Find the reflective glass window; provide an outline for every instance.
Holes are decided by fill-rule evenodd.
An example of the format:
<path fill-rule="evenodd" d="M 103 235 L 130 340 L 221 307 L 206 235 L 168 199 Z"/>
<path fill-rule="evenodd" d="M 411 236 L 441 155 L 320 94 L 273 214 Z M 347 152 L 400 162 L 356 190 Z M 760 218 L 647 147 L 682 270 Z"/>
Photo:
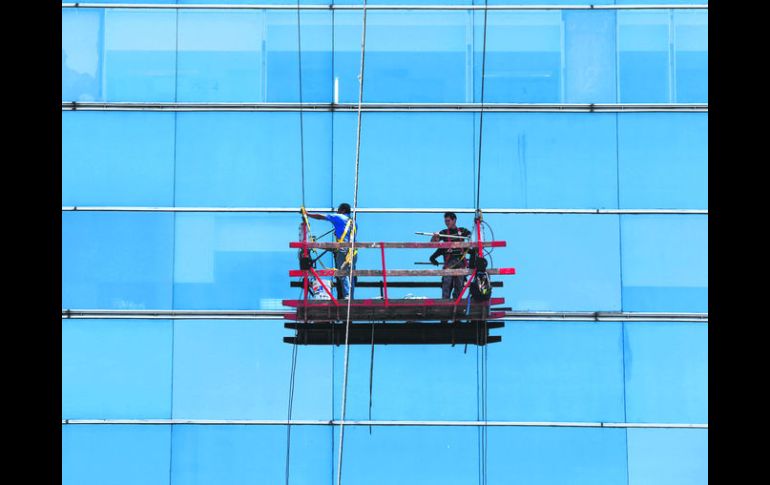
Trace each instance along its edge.
<path fill-rule="evenodd" d="M 675 80 L 676 84 L 676 102 L 683 103 L 708 103 L 708 13 L 706 9 L 701 11 L 674 11 L 673 15 Z"/>
<path fill-rule="evenodd" d="M 702 429 L 628 429 L 628 437 L 629 485 L 638 485 L 652 483 L 663 485 L 693 485 L 707 483 L 708 479 L 708 430 Z"/>
<path fill-rule="evenodd" d="M 618 40 L 619 102 L 624 103 L 663 103 L 672 102 L 671 78 L 670 25 L 670 11 L 617 11 Z"/>
<path fill-rule="evenodd" d="M 62 101 L 79 101 L 86 102 L 103 100 L 103 85 L 102 58 L 104 50 L 104 11 L 97 9 L 62 9 Z"/>

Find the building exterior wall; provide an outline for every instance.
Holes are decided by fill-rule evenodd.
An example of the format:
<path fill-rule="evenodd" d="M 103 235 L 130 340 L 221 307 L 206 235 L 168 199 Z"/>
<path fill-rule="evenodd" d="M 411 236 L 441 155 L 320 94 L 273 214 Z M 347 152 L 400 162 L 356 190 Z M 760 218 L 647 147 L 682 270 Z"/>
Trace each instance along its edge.
<path fill-rule="evenodd" d="M 707 482 L 708 382 L 707 4 L 597 1 L 593 10 L 576 1 L 548 2 L 552 9 L 487 9 L 483 124 L 480 180 L 477 184 L 484 28 L 483 2 L 447 1 L 452 10 L 368 9 L 358 199 L 358 241 L 416 241 L 415 231 L 439 231 L 445 210 L 457 210 L 459 225 L 472 227 L 476 196 L 496 239 L 509 242 L 492 253 L 493 265 L 517 267 L 496 292 L 519 315 L 491 334 L 504 337 L 484 350 L 469 346 L 350 346 L 348 359 L 342 483 L 702 484 Z M 62 4 L 62 467 L 63 484 L 198 484 L 285 483 L 295 483 L 337 483 L 345 347 L 298 346 L 290 426 L 287 430 L 293 347 L 285 343 L 281 300 L 298 297 L 286 272 L 299 266 L 289 241 L 297 240 L 300 204 L 319 212 L 353 200 L 362 9 L 327 8 L 322 0 L 301 2 L 302 102 L 314 104 L 300 115 L 297 9 L 233 7 L 246 1 L 208 2 L 224 6 L 193 10 L 189 1 L 159 9 L 121 4 L 95 8 Z M 415 268 L 414 261 L 427 261 L 431 250 L 391 250 L 387 255 L 390 268 Z M 360 250 L 359 268 L 379 268 L 379 252 Z M 438 289 L 391 289 L 391 298 L 413 293 L 439 297 Z M 428 2 L 380 1 L 370 5 L 422 5 Z M 315 235 L 331 229 L 328 223 L 312 220 Z M 377 296 L 378 290 L 359 288 L 357 297 Z"/>

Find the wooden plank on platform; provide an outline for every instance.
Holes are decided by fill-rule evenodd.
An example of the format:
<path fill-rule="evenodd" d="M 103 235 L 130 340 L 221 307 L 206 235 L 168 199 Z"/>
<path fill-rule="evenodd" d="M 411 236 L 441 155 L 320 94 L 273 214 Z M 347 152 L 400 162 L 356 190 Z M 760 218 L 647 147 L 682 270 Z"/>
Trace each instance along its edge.
<path fill-rule="evenodd" d="M 490 343 L 500 342 L 502 337 L 489 335 L 490 329 L 503 327 L 503 322 L 475 322 L 471 323 L 429 324 L 420 323 L 388 324 L 351 324 L 348 336 L 348 343 L 353 345 L 360 344 L 371 344 L 373 339 L 375 344 L 390 344 L 394 345 L 413 344 L 449 344 L 454 345 L 463 344 L 484 345 Z M 313 324 L 287 323 L 285 328 L 296 329 L 296 337 L 284 337 L 284 342 L 305 345 L 345 345 L 346 324 Z"/>
<path fill-rule="evenodd" d="M 455 305 L 454 299 L 427 299 L 390 299 L 387 306 L 392 307 L 404 306 L 409 307 L 432 306 L 446 306 L 451 307 L 456 306 L 465 308 L 467 302 L 463 299 L 460 304 Z M 337 306 L 329 300 L 302 300 L 284 299 L 281 304 L 290 307 L 316 307 L 323 308 Z M 383 299 L 355 299 L 350 302 L 351 307 L 384 307 L 387 305 Z M 503 297 L 493 297 L 485 302 L 478 302 L 472 301 L 471 306 L 491 306 L 504 304 L 505 300 Z M 346 300 L 342 300 L 341 306 L 347 306 Z"/>
<path fill-rule="evenodd" d="M 442 285 L 441 281 L 420 282 L 406 281 L 388 281 L 387 288 L 440 288 Z M 382 288 L 383 284 L 382 281 L 360 281 L 355 284 L 356 288 Z M 303 281 L 291 281 L 290 286 L 294 288 L 303 288 Z M 499 288 L 504 286 L 503 281 L 491 281 L 492 287 Z"/>

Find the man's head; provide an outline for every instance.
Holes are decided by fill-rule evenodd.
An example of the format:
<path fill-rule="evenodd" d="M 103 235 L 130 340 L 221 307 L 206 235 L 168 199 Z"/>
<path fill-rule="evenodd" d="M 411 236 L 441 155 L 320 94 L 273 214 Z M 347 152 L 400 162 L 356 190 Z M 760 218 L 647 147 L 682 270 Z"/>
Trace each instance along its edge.
<path fill-rule="evenodd" d="M 456 221 L 457 217 L 455 213 L 453 212 L 445 212 L 444 215 L 444 220 L 446 225 L 448 229 L 454 229 L 456 226 Z"/>
<path fill-rule="evenodd" d="M 349 215 L 351 211 L 351 206 L 347 203 L 341 203 L 338 208 L 337 212 L 341 214 L 344 214 Z"/>

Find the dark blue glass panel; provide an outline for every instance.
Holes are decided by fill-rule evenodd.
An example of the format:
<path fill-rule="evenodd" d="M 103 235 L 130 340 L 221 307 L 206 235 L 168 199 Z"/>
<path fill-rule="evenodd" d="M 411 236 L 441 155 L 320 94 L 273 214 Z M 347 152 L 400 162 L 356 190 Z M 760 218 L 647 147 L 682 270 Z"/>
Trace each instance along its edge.
<path fill-rule="evenodd" d="M 702 11 L 674 11 L 673 22 L 675 48 L 674 55 L 676 94 L 676 102 L 685 103 L 708 103 L 708 10 Z"/>
<path fill-rule="evenodd" d="M 621 217 L 622 251 L 623 311 L 639 311 L 706 312 L 708 303 L 708 220 L 706 215 L 627 215 Z"/>
<path fill-rule="evenodd" d="M 626 431 L 622 429 L 576 428 L 548 428 L 530 427 L 514 428 L 493 427 L 488 430 L 488 478 L 490 483 L 508 483 L 512 476 L 526 484 L 575 484 L 595 485 L 602 484 L 613 485 L 626 483 L 627 473 L 626 448 Z"/>
<path fill-rule="evenodd" d="M 172 323 L 166 320 L 92 320 L 64 319 L 62 323 L 62 418 L 69 419 L 157 419 L 171 417 L 171 373 Z"/>
<path fill-rule="evenodd" d="M 105 101 L 175 101 L 176 57 L 176 12 L 172 10 L 125 10 L 105 9 L 104 14 L 104 97 Z"/>
<path fill-rule="evenodd" d="M 292 346 L 283 342 L 283 338 L 294 335 L 294 331 L 283 327 L 283 321 L 176 321 L 174 337 L 174 418 L 191 419 L 287 419 Z M 331 415 L 332 359 L 331 348 L 317 346 L 300 346 L 297 353 L 292 419 L 328 419 Z"/>
<path fill-rule="evenodd" d="M 708 430 L 702 429 L 628 429 L 628 437 L 629 485 L 637 485 L 653 483 L 661 485 L 700 485 L 708 482 Z"/>
<path fill-rule="evenodd" d="M 62 308 L 75 309 L 171 309 L 172 286 L 171 288 L 173 245 L 173 214 L 157 213 L 63 212 L 62 217 Z"/>
<path fill-rule="evenodd" d="M 623 103 L 665 103 L 673 101 L 671 81 L 670 24 L 671 12 L 665 11 L 621 11 L 617 12 L 618 38 L 619 101 Z"/>
<path fill-rule="evenodd" d="M 150 485 L 168 485 L 169 481 L 171 427 L 167 425 L 63 425 L 62 430 L 62 485 L 134 485 L 138 483 Z"/>
<path fill-rule="evenodd" d="M 679 423 L 708 423 L 708 329 L 705 323 L 647 323 L 626 323 L 625 328 L 625 365 L 627 418 L 628 422 Z"/>
<path fill-rule="evenodd" d="M 62 116 L 62 204 L 80 206 L 96 205 L 135 206 L 169 206 L 173 204 L 174 150 L 174 113 L 167 113 L 63 111 Z"/>
<path fill-rule="evenodd" d="M 618 141 L 620 200 L 621 208 L 708 209 L 708 113 L 629 113 L 618 115 Z"/>
<path fill-rule="evenodd" d="M 298 269 L 297 250 L 289 248 L 289 242 L 298 240 L 300 214 L 210 213 L 186 213 L 176 215 L 176 236 L 174 286 L 174 307 L 178 309 L 217 309 L 240 310 L 263 309 L 270 310 L 283 308 L 280 300 L 301 296 L 301 289 L 290 289 L 288 273 L 289 269 Z"/>
<path fill-rule="evenodd" d="M 101 101 L 103 89 L 102 59 L 104 48 L 104 11 L 97 9 L 62 9 L 62 101 Z"/>
<path fill-rule="evenodd" d="M 486 61 L 484 76 L 485 102 L 529 103 L 559 102 L 564 99 L 563 56 L 564 35 L 561 11 L 490 11 L 487 16 L 487 32 Z M 480 101 L 482 75 L 484 16 L 483 11 L 474 11 L 473 27 L 474 75 L 473 88 L 475 101 Z"/>
<path fill-rule="evenodd" d="M 299 64 L 297 28 L 298 22 L 296 11 L 267 11 L 266 17 L 264 47 L 265 51 L 266 89 L 266 101 L 299 102 Z M 301 12 L 301 28 L 302 98 L 303 102 L 331 102 L 333 95 L 332 56 L 332 14 L 327 11 L 310 11 L 306 10 Z M 302 2 L 306 3 L 321 3 L 319 2 Z"/>
<path fill-rule="evenodd" d="M 171 483 L 175 485 L 214 483 L 223 485 L 251 483 L 284 483 L 286 479 L 285 472 L 287 433 L 286 426 L 250 426 L 238 425 L 216 426 L 195 426 L 181 425 L 175 427 L 173 433 L 173 464 L 171 472 Z M 331 446 L 330 427 L 322 426 L 293 426 L 291 430 L 291 448 L 289 482 L 300 484 L 324 483 L 331 480 L 331 464 L 333 459 Z"/>
<path fill-rule="evenodd" d="M 488 347 L 488 419 L 493 420 L 534 421 L 580 421 L 623 422 L 624 416 L 623 374 L 622 360 L 623 342 L 620 323 L 570 322 L 522 322 L 508 321 L 503 329 L 492 329 L 489 334 L 502 336 L 502 341 Z"/>
<path fill-rule="evenodd" d="M 565 89 L 563 101 L 567 103 L 615 103 L 616 97 L 616 14 L 612 11 L 576 11 L 563 11 L 564 33 L 564 79 Z"/>
<path fill-rule="evenodd" d="M 179 10 L 178 15 L 178 102 L 259 102 L 266 101 L 265 37 L 264 32 L 265 12 L 254 10 Z"/>
<path fill-rule="evenodd" d="M 467 12 L 435 11 L 372 11 L 367 14 L 366 50 L 363 101 L 368 102 L 462 102 L 468 100 L 471 93 L 466 86 L 470 71 L 470 31 Z M 357 102 L 359 89 L 357 77 L 360 71 L 362 14 L 357 11 L 336 11 L 334 17 L 334 74 L 339 90 L 339 102 Z"/>
<path fill-rule="evenodd" d="M 299 207 L 302 202 L 302 170 L 300 144 L 300 124 L 299 113 L 178 113 L 176 168 L 177 178 L 176 205 L 191 207 Z M 305 202 L 308 207 L 327 206 L 331 187 L 331 113 L 304 113 L 304 152 Z"/>

